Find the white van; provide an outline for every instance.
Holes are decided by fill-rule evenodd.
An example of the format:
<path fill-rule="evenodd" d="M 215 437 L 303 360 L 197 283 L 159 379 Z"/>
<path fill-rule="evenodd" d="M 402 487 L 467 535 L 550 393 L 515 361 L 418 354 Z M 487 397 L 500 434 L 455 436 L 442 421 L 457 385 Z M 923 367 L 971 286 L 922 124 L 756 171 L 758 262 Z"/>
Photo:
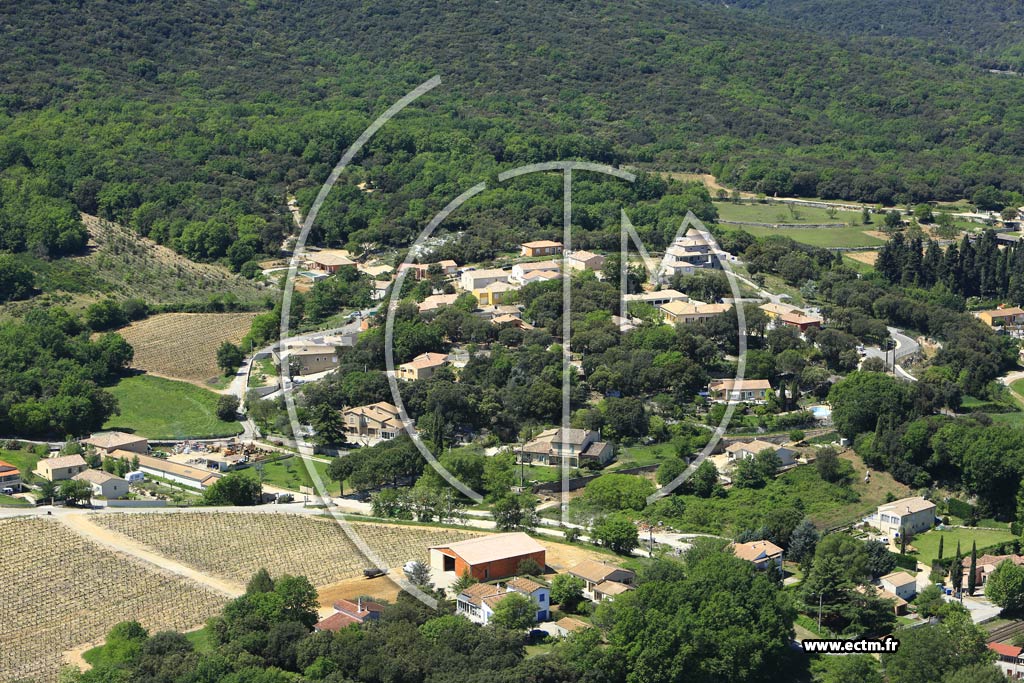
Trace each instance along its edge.
<path fill-rule="evenodd" d="M 135 484 L 144 481 L 145 477 L 144 473 L 140 471 L 134 471 L 128 472 L 125 476 L 126 481 L 131 484 Z"/>

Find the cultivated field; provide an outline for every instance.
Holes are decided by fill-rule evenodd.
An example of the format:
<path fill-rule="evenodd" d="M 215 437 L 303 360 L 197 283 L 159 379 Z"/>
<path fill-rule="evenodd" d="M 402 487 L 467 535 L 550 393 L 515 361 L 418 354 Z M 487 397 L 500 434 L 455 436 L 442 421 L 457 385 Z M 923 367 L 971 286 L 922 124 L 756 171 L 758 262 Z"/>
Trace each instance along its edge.
<path fill-rule="evenodd" d="M 217 394 L 192 384 L 148 375 L 137 375 L 124 378 L 108 389 L 118 401 L 120 414 L 112 417 L 104 424 L 104 429 L 127 431 L 152 439 L 210 438 L 236 435 L 242 432 L 242 426 L 236 421 L 221 421 L 216 414 Z"/>
<path fill-rule="evenodd" d="M 201 513 L 188 512 L 173 514 L 107 514 L 95 516 L 95 522 L 150 546 L 162 554 L 197 568 L 209 574 L 244 585 L 259 568 L 265 568 L 273 575 L 284 573 L 307 576 L 315 586 L 325 586 L 360 574 L 370 563 L 333 520 L 283 514 L 245 513 Z M 389 567 L 400 567 L 410 560 L 428 561 L 428 546 L 465 539 L 479 535 L 468 531 L 355 522 L 359 534 Z"/>
<path fill-rule="evenodd" d="M 249 330 L 256 313 L 242 312 L 238 313 L 169 313 L 157 315 L 130 325 L 117 331 L 135 348 L 133 367 L 165 376 L 195 382 L 202 382 L 218 376 L 219 372 L 216 361 L 216 350 L 225 341 L 238 344 Z"/>
<path fill-rule="evenodd" d="M 23 519 L 0 520 L 0 538 L 4 538 L 4 551 L 0 556 L 0 575 L 4 580 L 4 596 L 0 627 L 0 680 L 30 679 L 42 683 L 56 680 L 64 651 L 102 640 L 111 626 L 124 619 L 135 619 L 151 630 L 195 628 L 219 610 L 226 600 L 222 595 L 124 555 L 109 551 L 79 536 L 55 520 Z"/>

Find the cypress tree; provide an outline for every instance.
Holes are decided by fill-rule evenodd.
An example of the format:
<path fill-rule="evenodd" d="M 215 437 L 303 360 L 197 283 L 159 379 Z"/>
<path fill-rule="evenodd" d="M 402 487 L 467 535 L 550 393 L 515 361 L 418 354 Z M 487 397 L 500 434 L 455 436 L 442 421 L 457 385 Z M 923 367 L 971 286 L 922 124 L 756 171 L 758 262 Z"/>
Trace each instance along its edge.
<path fill-rule="evenodd" d="M 972 549 L 970 559 L 970 567 L 967 582 L 967 590 L 969 595 L 973 595 L 976 587 L 976 571 L 977 565 L 976 542 L 972 542 Z"/>
<path fill-rule="evenodd" d="M 938 548 L 937 555 L 937 559 L 942 559 L 943 555 L 944 545 L 943 540 L 944 542 L 944 537 L 940 535 Z"/>

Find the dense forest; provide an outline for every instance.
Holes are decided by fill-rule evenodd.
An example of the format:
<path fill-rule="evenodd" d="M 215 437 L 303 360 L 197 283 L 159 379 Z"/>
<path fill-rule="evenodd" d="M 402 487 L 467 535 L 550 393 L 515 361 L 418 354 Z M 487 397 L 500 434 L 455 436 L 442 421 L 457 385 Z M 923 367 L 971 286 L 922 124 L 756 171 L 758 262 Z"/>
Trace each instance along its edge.
<path fill-rule="evenodd" d="M 832 41 L 783 24 L 716 7 L 666 1 L 633 5 L 580 2 L 540 6 L 534 2 L 417 4 L 244 3 L 201 0 L 175 4 L 83 3 L 72 13 L 61 3 L 8 3 L 0 12 L 5 68 L 0 78 L 0 192 L 0 246 L 46 259 L 80 247 L 85 234 L 72 221 L 76 209 L 118 221 L 197 260 L 217 261 L 251 275 L 257 255 L 274 251 L 290 225 L 283 198 L 292 190 L 306 206 L 331 166 L 373 117 L 419 82 L 439 73 L 445 82 L 374 139 L 327 203 L 316 239 L 335 244 L 403 244 L 447 199 L 503 167 L 565 157 L 656 168 L 712 170 L 724 182 L 768 194 L 807 194 L 882 202 L 954 199 L 984 190 L 1024 191 L 1019 163 L 1024 134 L 1019 108 L 1024 81 L 988 74 L 954 59 L 947 64 Z M 525 178 L 475 201 L 465 214 L 488 240 L 488 225 L 541 236 L 558 225 L 557 182 Z M 579 192 L 581 229 L 602 229 L 618 222 L 608 203 L 625 200 L 650 206 L 635 223 L 651 230 L 663 215 L 710 208 L 684 187 L 612 189 L 609 182 Z"/>
<path fill-rule="evenodd" d="M 1024 40 L 1020 37 L 1024 24 L 1024 5 L 999 0 L 904 0 L 897 2 L 886 0 L 729 0 L 705 0 L 708 4 L 760 11 L 798 26 L 810 28 L 829 36 L 861 38 L 863 47 L 875 45 L 882 50 L 910 51 L 940 63 L 963 60 L 988 68 L 1020 71 L 1024 66 Z"/>

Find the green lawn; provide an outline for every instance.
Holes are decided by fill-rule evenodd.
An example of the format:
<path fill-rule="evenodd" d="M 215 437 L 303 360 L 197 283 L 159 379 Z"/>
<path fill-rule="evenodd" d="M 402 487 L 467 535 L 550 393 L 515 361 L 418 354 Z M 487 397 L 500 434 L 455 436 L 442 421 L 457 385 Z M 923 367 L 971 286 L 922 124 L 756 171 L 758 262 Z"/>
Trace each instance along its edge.
<path fill-rule="evenodd" d="M 659 463 L 665 460 L 666 458 L 675 456 L 675 447 L 669 443 L 656 444 L 623 448 L 617 456 L 618 461 L 622 463 L 620 467 L 629 467 L 649 465 Z"/>
<path fill-rule="evenodd" d="M 1024 412 L 1018 411 L 1007 413 L 986 413 L 992 418 L 993 422 L 1006 424 L 1015 427 L 1024 427 Z"/>
<path fill-rule="evenodd" d="M 30 507 L 31 505 L 29 502 L 23 499 L 0 494 L 0 507 Z"/>
<path fill-rule="evenodd" d="M 720 219 L 734 221 L 747 221 L 759 223 L 782 224 L 824 224 L 837 223 L 848 224 L 852 221 L 861 222 L 861 212 L 837 211 L 832 217 L 826 209 L 782 203 L 754 203 L 746 202 L 738 204 L 720 201 L 715 203 Z M 868 230 L 874 226 L 867 226 Z"/>
<path fill-rule="evenodd" d="M 117 398 L 121 414 L 113 417 L 104 425 L 104 429 L 114 429 L 131 432 L 152 439 L 209 438 L 237 435 L 243 431 L 239 422 L 222 422 L 216 415 L 217 394 L 188 383 L 175 381 L 143 374 L 124 378 L 109 390 Z"/>
<path fill-rule="evenodd" d="M 1010 384 L 1011 389 L 1019 394 L 1024 395 L 1024 379 L 1018 379 Z"/>
<path fill-rule="evenodd" d="M 741 230 L 758 237 L 771 236 L 781 236 L 790 238 L 800 243 L 818 247 L 869 247 L 880 246 L 884 244 L 884 240 L 865 234 L 864 230 L 871 230 L 874 226 L 847 226 L 831 228 L 776 228 L 757 226 L 739 226 L 725 224 L 721 226 L 724 230 Z"/>
<path fill-rule="evenodd" d="M 300 486 L 313 487 L 314 485 L 306 466 L 301 458 L 294 456 L 281 459 L 263 466 L 263 479 L 264 483 L 293 491 L 299 492 Z M 327 488 L 330 495 L 340 495 L 340 488 L 338 483 L 328 478 L 327 473 L 328 464 L 315 461 L 311 461 Z M 251 468 L 244 470 L 254 476 L 258 475 L 256 468 Z"/>
<path fill-rule="evenodd" d="M 1014 536 L 1008 530 L 973 528 L 969 529 L 961 528 L 955 529 L 933 530 L 912 538 L 910 542 L 917 550 L 916 557 L 926 564 L 931 564 L 933 560 L 937 558 L 939 539 L 943 537 L 943 557 L 949 557 L 955 554 L 958 541 L 963 555 L 970 553 L 972 543 L 976 543 L 979 549 L 997 543 L 1013 540 Z"/>
<path fill-rule="evenodd" d="M 12 450 L 0 450 L 0 460 L 4 461 L 18 468 L 21 474 L 22 481 L 26 483 L 30 483 L 36 478 L 30 473 L 36 469 L 39 458 L 34 452 L 22 450 L 10 451 Z"/>

